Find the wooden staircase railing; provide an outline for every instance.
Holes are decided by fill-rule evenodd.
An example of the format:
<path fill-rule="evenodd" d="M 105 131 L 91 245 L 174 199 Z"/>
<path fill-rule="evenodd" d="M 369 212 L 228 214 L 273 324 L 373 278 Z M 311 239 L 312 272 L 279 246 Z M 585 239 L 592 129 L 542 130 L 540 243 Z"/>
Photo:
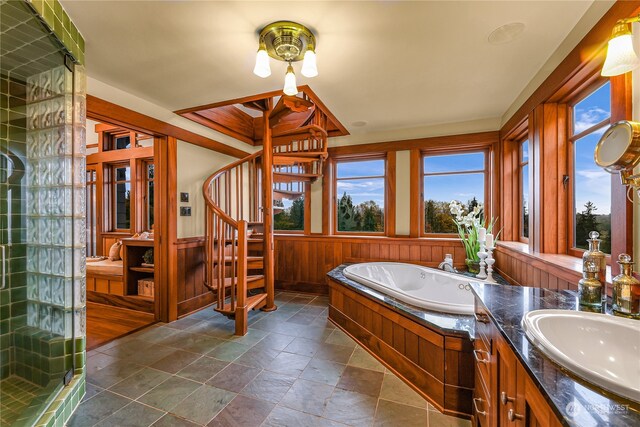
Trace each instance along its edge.
<path fill-rule="evenodd" d="M 270 263 L 273 258 L 272 231 L 272 212 L 265 212 L 262 208 L 270 211 L 275 192 L 302 192 L 305 185 L 321 175 L 323 162 L 327 156 L 327 133 L 323 128 L 326 124 L 326 116 L 318 111 L 309 118 L 311 123 L 290 131 L 272 133 L 268 118 L 269 110 L 265 115 L 264 149 L 228 165 L 213 173 L 203 184 L 203 192 L 206 206 L 205 221 L 205 285 L 216 294 L 216 311 L 235 319 L 235 335 L 244 335 L 247 331 L 248 311 L 257 308 L 268 310 L 275 309 L 273 279 Z M 255 248 L 262 234 L 262 256 L 257 256 Z M 249 294 L 249 289 L 265 288 L 265 293 Z M 251 233 L 260 226 L 262 233 Z M 263 275 L 253 274 L 258 270 L 263 270 Z M 285 117 L 284 113 L 279 113 L 281 118 Z"/>
<path fill-rule="evenodd" d="M 262 213 L 260 209 L 261 189 L 260 158 L 262 150 L 245 158 L 228 165 L 211 175 L 203 184 L 203 192 L 206 206 L 205 221 L 205 284 L 209 289 L 217 294 L 217 311 L 236 319 L 236 335 L 245 335 L 247 328 L 247 314 L 250 309 L 264 305 L 265 294 L 249 298 L 247 289 L 248 271 L 248 223 L 262 223 Z"/>

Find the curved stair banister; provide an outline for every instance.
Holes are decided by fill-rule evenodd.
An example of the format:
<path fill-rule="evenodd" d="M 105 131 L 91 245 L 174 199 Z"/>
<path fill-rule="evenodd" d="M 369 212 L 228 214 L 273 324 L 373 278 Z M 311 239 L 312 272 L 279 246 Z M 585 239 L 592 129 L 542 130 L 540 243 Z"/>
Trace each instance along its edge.
<path fill-rule="evenodd" d="M 216 294 L 217 305 L 216 310 L 236 320 L 236 335 L 246 335 L 248 310 L 264 305 L 266 293 L 248 297 L 248 270 L 261 268 L 259 257 L 251 257 L 248 252 L 249 224 L 259 224 L 263 218 L 259 207 L 261 190 L 260 179 L 260 160 L 262 150 L 251 155 L 225 166 L 211 175 L 203 184 L 203 193 L 206 207 L 205 218 L 205 286 Z M 259 282 L 259 278 L 254 277 L 252 282 Z"/>

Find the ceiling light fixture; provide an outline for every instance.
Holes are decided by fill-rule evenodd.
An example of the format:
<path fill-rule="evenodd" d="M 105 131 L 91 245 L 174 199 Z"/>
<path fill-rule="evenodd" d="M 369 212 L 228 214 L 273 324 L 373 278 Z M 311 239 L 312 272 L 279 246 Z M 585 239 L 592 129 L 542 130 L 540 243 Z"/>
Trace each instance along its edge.
<path fill-rule="evenodd" d="M 608 43 L 608 47 L 607 54 L 601 75 L 607 77 L 620 75 L 628 72 L 640 66 L 640 61 L 634 49 L 633 42 L 633 37 L 630 24 L 634 22 L 640 22 L 640 15 L 635 17 L 617 21 L 613 29 L 611 38 Z"/>
<path fill-rule="evenodd" d="M 260 31 L 259 44 L 254 71 L 257 76 L 265 78 L 271 75 L 269 57 L 288 63 L 286 70 L 283 92 L 288 95 L 294 95 L 298 94 L 295 72 L 292 65 L 293 62 L 303 61 L 301 72 L 305 77 L 314 77 L 318 75 L 315 49 L 316 41 L 314 34 L 308 28 L 301 24 L 289 21 L 277 21 L 266 26 Z"/>

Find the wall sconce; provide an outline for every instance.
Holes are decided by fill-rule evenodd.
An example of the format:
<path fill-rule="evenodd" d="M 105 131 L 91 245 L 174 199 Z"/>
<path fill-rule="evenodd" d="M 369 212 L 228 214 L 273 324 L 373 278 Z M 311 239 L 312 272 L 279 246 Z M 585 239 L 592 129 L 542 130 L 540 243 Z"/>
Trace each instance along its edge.
<path fill-rule="evenodd" d="M 631 23 L 640 22 L 640 16 L 617 21 L 613 29 L 611 38 L 608 43 L 607 55 L 602 70 L 601 75 L 606 77 L 615 76 L 626 73 L 640 66 L 640 61 L 633 47 L 633 37 L 631 29 Z"/>
<path fill-rule="evenodd" d="M 256 57 L 254 72 L 257 76 L 265 78 L 271 75 L 269 57 L 288 63 L 286 71 L 283 91 L 287 95 L 293 96 L 298 93 L 295 72 L 291 63 L 303 60 L 301 72 L 305 77 L 314 77 L 318 75 L 315 50 L 316 46 L 316 40 L 314 35 L 308 28 L 301 24 L 289 21 L 278 21 L 268 25 L 261 30 L 259 38 L 259 47 Z"/>
<path fill-rule="evenodd" d="M 635 190 L 640 198 L 640 173 L 634 173 L 634 169 L 640 164 L 640 123 L 628 121 L 620 121 L 611 125 L 604 133 L 596 146 L 594 154 L 594 159 L 597 165 L 603 168 L 610 173 L 620 173 L 622 184 L 628 186 L 628 190 L 627 197 L 633 202 L 631 195 L 631 189 Z"/>

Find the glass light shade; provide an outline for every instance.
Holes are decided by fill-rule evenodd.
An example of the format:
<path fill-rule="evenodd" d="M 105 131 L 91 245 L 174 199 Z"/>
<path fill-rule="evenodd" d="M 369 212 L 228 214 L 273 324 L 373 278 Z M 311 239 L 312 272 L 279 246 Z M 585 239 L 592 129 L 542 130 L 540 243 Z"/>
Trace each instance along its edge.
<path fill-rule="evenodd" d="M 269 61 L 269 57 L 266 49 L 261 47 L 258 51 L 256 55 L 256 61 L 253 73 L 258 76 L 262 78 L 270 77 L 271 73 Z"/>
<path fill-rule="evenodd" d="M 287 72 L 285 78 L 284 86 L 283 90 L 286 95 L 292 96 L 297 95 L 298 91 L 296 81 L 296 77 L 292 66 L 290 64 L 287 68 Z"/>
<path fill-rule="evenodd" d="M 633 38 L 632 34 L 625 34 L 612 38 L 608 43 L 607 55 L 601 74 L 603 76 L 614 76 L 626 73 L 640 66 L 640 61 L 635 52 L 633 45 Z"/>
<path fill-rule="evenodd" d="M 303 59 L 303 63 L 301 71 L 302 75 L 309 78 L 317 76 L 318 74 L 316 59 L 316 53 L 310 49 L 305 52 L 305 54 Z"/>

